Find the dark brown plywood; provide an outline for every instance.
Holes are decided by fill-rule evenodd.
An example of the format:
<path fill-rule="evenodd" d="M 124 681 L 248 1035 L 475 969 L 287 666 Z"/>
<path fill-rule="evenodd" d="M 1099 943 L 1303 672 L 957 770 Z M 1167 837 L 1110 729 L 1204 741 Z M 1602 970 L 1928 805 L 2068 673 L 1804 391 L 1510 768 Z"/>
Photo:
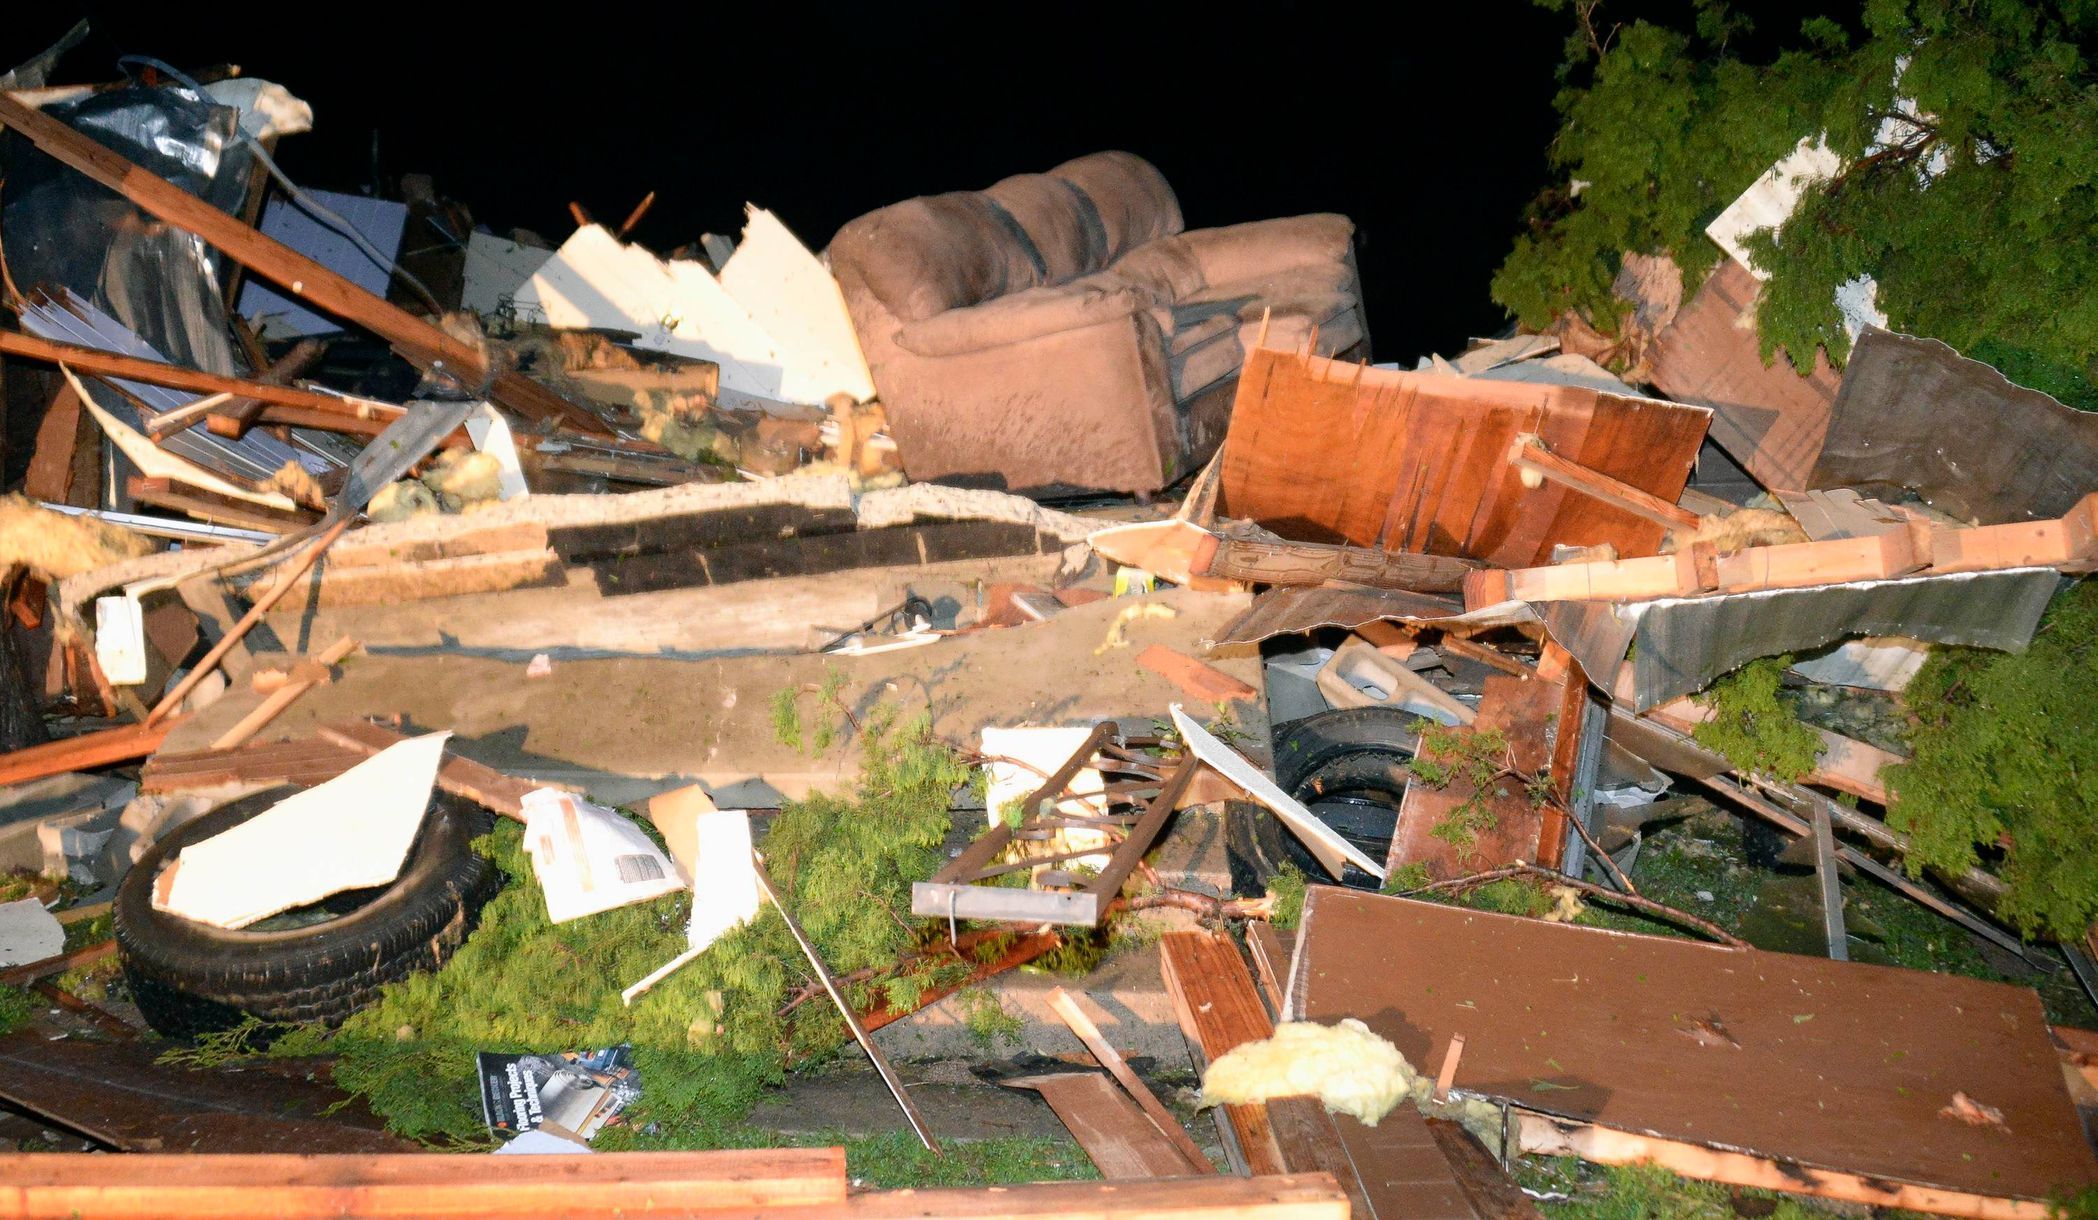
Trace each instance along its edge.
<path fill-rule="evenodd" d="M 1550 452 L 1669 501 L 1680 497 L 1710 417 L 1706 410 L 1577 387 L 1480 380 L 1441 374 L 1394 372 L 1290 353 L 1261 350 L 1249 358 L 1223 452 L 1220 512 L 1249 519 L 1294 541 L 1333 543 L 1478 559 L 1507 567 L 1547 563 L 1553 545 L 1613 544 L 1624 557 L 1654 555 L 1663 537 L 1662 526 L 1552 483 L 1527 489 L 1508 457 L 1518 435 L 1538 436 Z"/>
<path fill-rule="evenodd" d="M 2036 992 L 1968 978 L 1584 928 L 1315 886 L 1305 906 L 1291 995 L 1298 1019 L 1361 1018 L 1419 1065 L 1458 1032 L 1468 1039 L 1455 1087 L 1547 1113 L 1642 1134 L 1739 1150 L 1809 1166 L 1984 1195 L 2041 1198 L 2062 1184 L 2098 1181 L 2098 1163 L 2082 1136 Z M 1960 1092 L 2002 1112 L 2005 1128 L 1972 1125 L 1938 1114 Z"/>
<path fill-rule="evenodd" d="M 1745 266 L 1726 258 L 1652 345 L 1650 381 L 1671 398 L 1712 408 L 1711 438 L 1763 485 L 1773 490 L 1803 490 L 1815 485 L 1809 479 L 1827 432 L 1840 378 L 1819 349 L 1809 376 L 1801 377 L 1781 353 L 1767 366 L 1763 360 L 1754 316 L 1761 287 Z"/>

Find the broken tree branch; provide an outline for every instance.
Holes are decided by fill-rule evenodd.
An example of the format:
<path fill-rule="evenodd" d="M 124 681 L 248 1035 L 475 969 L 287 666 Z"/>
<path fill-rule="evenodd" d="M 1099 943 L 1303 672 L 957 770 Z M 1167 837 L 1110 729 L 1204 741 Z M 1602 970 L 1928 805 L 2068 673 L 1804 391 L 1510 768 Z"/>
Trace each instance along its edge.
<path fill-rule="evenodd" d="M 1749 948 L 1748 943 L 1708 921 L 1646 898 L 1607 889 L 1534 864 L 1517 863 L 1506 867 L 1468 876 L 1435 883 L 1402 892 L 1402 896 L 1434 892 L 1456 892 L 1501 880 L 1528 876 L 1571 887 L 1580 892 L 1603 900 L 1619 902 L 1664 919 L 1701 932 L 1713 940 L 1734 948 Z"/>

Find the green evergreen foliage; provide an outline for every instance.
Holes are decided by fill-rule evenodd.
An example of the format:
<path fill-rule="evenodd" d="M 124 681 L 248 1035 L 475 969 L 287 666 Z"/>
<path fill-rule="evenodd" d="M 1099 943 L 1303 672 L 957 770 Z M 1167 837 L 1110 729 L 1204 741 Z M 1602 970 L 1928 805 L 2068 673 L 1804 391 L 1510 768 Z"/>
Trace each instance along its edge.
<path fill-rule="evenodd" d="M 1707 691 L 1707 699 L 1716 716 L 1696 726 L 1692 736 L 1700 744 L 1724 756 L 1736 770 L 1787 783 L 1796 782 L 1814 768 L 1822 746 L 1817 735 L 1800 720 L 1795 710 L 1779 698 L 1783 675 L 1794 659 L 1788 655 L 1755 660 L 1715 682 Z"/>
<path fill-rule="evenodd" d="M 8 986 L 0 986 L 0 1035 L 11 1033 L 28 1025 L 35 1015 L 35 1001 L 26 989 Z"/>
<path fill-rule="evenodd" d="M 336 1082 L 367 1099 L 395 1131 L 411 1137 L 462 1142 L 484 1140 L 473 1069 L 475 1052 L 554 1051 L 631 1043 L 645 1096 L 627 1112 L 633 1125 L 657 1124 L 683 1146 L 707 1146 L 751 1107 L 763 1086 L 781 1079 L 788 1063 L 822 1056 L 844 1043 L 845 1026 L 820 992 L 784 1016 L 779 1010 L 813 978 L 778 913 L 768 904 L 752 923 L 725 936 L 706 953 L 625 1008 L 618 993 L 684 950 L 689 895 L 674 895 L 559 925 L 550 924 L 516 826 L 505 824 L 479 842 L 510 878 L 482 914 L 480 926 L 445 968 L 389 986 L 378 1003 L 354 1015 L 335 1035 L 298 1029 L 272 1047 L 277 1053 L 334 1053 Z M 918 945 L 919 927 L 908 915 L 908 884 L 938 867 L 951 792 L 967 779 L 967 768 L 931 736 L 928 721 L 877 714 L 864 725 L 862 774 L 855 800 L 819 794 L 785 807 L 762 843 L 768 872 L 836 976 L 873 975 L 845 990 L 858 1007 L 879 997 L 904 1005 L 959 968 L 898 975 L 891 969 Z M 636 1137 L 631 1125 L 601 1134 L 599 1145 L 616 1148 Z"/>
<path fill-rule="evenodd" d="M 1285 930 L 1294 930 L 1300 922 L 1309 879 L 1296 865 L 1284 863 L 1267 882 L 1266 893 L 1276 899 L 1271 921 L 1275 927 Z"/>
<path fill-rule="evenodd" d="M 1693 34 L 1639 21 L 1615 28 L 1599 4 L 1572 0 L 1577 20 L 1558 106 L 1564 122 L 1549 155 L 1563 180 L 1539 197 L 1493 285 L 1494 298 L 1532 328 L 1571 310 L 1614 332 L 1624 307 L 1609 291 L 1623 252 L 1672 255 L 1693 289 L 1721 255 L 1702 228 L 1801 138 L 1822 135 L 1848 166 L 1836 179 L 1810 189 L 1792 218 L 1754 251 L 1759 266 L 1771 272 L 1757 319 L 1768 359 L 1780 346 L 1803 366 L 1820 345 L 1840 364 L 1849 347 L 1832 297 L 1837 284 L 1872 274 L 1892 329 L 1936 338 L 2074 406 L 2098 410 L 2093 361 L 2098 340 L 2098 97 L 2084 49 L 2098 33 L 2098 7 L 2081 0 L 2035 4 L 2001 0 L 1877 0 L 1804 23 L 1789 47 L 1763 62 L 1749 63 L 1727 48 L 1743 24 L 1716 3 L 1699 4 Z M 1906 108 L 1919 118 L 1893 118 L 1892 143 L 1868 153 L 1885 120 Z"/>
<path fill-rule="evenodd" d="M 1887 821 L 1912 839 L 1907 865 L 1913 875 L 1930 866 L 1955 871 L 1982 863 L 1997 870 L 2009 888 L 1999 913 L 2025 932 L 2077 937 L 2098 915 L 2098 724 L 2091 716 L 2092 691 L 2098 690 L 2098 584 L 2085 580 L 2056 597 L 2027 652 L 2012 654 L 1939 646 L 1905 692 L 1915 723 L 1910 740 L 1912 760 L 1886 773 L 1893 799 Z"/>

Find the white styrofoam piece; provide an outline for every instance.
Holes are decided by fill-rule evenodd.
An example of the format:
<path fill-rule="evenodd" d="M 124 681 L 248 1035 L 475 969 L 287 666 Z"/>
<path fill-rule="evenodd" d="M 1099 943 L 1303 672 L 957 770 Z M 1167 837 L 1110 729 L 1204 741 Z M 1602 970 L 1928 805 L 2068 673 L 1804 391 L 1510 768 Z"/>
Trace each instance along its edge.
<path fill-rule="evenodd" d="M 62 925 L 33 897 L 0 905 L 0 966 L 10 966 L 46 960 L 64 952 L 65 933 Z"/>
<path fill-rule="evenodd" d="M 696 859 L 691 920 L 688 926 L 688 948 L 702 951 L 726 933 L 756 917 L 763 899 L 756 874 L 748 811 L 728 810 L 700 814 L 695 818 Z"/>
<path fill-rule="evenodd" d="M 391 278 L 391 267 L 377 262 L 347 236 L 285 196 L 276 196 L 264 207 L 259 230 L 383 299 Z M 345 326 L 333 317 L 317 313 L 254 276 L 243 282 L 238 311 L 246 318 L 259 321 L 259 329 L 266 338 L 297 338 L 342 332 Z M 390 261 L 399 254 L 407 222 L 408 206 L 400 202 L 310 189 L 306 193 L 348 223 Z"/>
<path fill-rule="evenodd" d="M 492 1151 L 489 1155 L 594 1155 L 596 1151 L 585 1144 L 535 1128 L 520 1133 Z"/>
<path fill-rule="evenodd" d="M 247 822 L 182 849 L 172 869 L 173 877 L 155 887 L 155 908 L 222 928 L 236 929 L 343 891 L 387 884 L 398 876 L 425 816 L 449 731 L 412 738 L 386 748 L 331 780 L 287 798 Z"/>
<path fill-rule="evenodd" d="M 1755 266 L 1744 243 L 1752 232 L 1782 225 L 1792 214 L 1806 190 L 1834 177 L 1841 170 L 1842 160 L 1818 135 L 1801 139 L 1793 151 L 1775 163 L 1706 227 L 1706 235 L 1760 279 L 1768 279 L 1768 274 Z"/>
<path fill-rule="evenodd" d="M 96 622 L 95 639 L 96 661 L 108 681 L 115 685 L 135 685 L 145 682 L 147 675 L 146 645 L 143 630 L 142 609 L 136 598 L 127 591 L 97 598 L 95 604 Z"/>
<path fill-rule="evenodd" d="M 567 792 L 543 788 L 527 793 L 521 800 L 525 822 L 525 846 L 546 901 L 550 923 L 559 923 L 668 894 L 683 887 L 674 864 L 638 826 L 614 810 L 599 806 Z"/>
<path fill-rule="evenodd" d="M 555 253 L 551 250 L 525 245 L 479 230 L 469 235 L 463 271 L 462 308 L 484 316 L 502 313 L 520 290 Z"/>
<path fill-rule="evenodd" d="M 1171 715 L 1185 745 L 1196 757 L 1245 790 L 1251 798 L 1270 809 L 1304 843 L 1336 879 L 1342 875 L 1343 861 L 1354 863 L 1358 868 L 1382 881 L 1387 876 L 1384 866 L 1372 860 L 1325 824 L 1238 753 L 1191 719 L 1177 702 L 1170 707 Z"/>
<path fill-rule="evenodd" d="M 463 423 L 475 450 L 493 455 L 499 465 L 498 482 L 500 501 L 508 501 L 529 495 L 510 425 L 490 403 L 481 402 Z"/>
<path fill-rule="evenodd" d="M 638 347 L 719 363 L 722 387 L 747 394 L 780 400 L 783 377 L 782 362 L 775 342 L 701 262 L 683 260 L 662 261 L 642 247 L 622 243 L 602 226 L 588 225 L 578 229 L 514 295 L 519 313 L 538 316 L 555 329 L 611 328 L 636 332 Z"/>
<path fill-rule="evenodd" d="M 784 369 L 780 396 L 790 402 L 824 403 L 833 393 L 847 393 L 860 403 L 876 396 L 871 375 L 837 281 L 819 259 L 770 211 L 749 203 L 742 241 L 720 271 L 719 281 L 777 344 Z"/>

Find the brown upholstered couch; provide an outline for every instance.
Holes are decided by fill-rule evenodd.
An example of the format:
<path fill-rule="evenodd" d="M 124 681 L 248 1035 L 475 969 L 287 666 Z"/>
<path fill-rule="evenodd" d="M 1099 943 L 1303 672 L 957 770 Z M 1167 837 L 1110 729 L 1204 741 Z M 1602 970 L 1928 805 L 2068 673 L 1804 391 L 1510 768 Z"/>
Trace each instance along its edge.
<path fill-rule="evenodd" d="M 1020 491 L 1079 487 L 1144 493 L 1162 489 L 1208 458 L 1223 437 L 1239 370 L 1267 315 L 1267 346 L 1300 348 L 1316 329 L 1318 352 L 1368 355 L 1348 219 L 1326 213 L 1185 232 L 1177 199 L 1159 171 L 1132 153 L 1105 152 L 1073 160 L 1045 174 L 1015 175 L 987 189 L 911 199 L 857 218 L 839 231 L 828 250 L 909 476 L 917 480 L 970 478 Z"/>

